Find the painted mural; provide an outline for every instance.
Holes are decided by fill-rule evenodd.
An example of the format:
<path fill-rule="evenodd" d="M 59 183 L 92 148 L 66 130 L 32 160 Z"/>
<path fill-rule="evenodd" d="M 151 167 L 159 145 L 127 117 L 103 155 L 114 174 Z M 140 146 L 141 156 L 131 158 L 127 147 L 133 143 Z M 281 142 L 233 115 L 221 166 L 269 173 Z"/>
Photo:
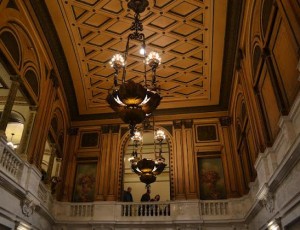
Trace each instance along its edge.
<path fill-rule="evenodd" d="M 73 196 L 73 201 L 76 202 L 90 202 L 94 201 L 95 185 L 96 176 L 97 168 L 97 163 L 95 162 L 89 163 L 91 162 L 87 163 L 78 163 L 77 165 L 75 178 L 75 182 Z"/>
<path fill-rule="evenodd" d="M 215 158 L 198 158 L 199 182 L 200 180 L 200 199 L 205 200 L 226 199 L 226 191 L 224 179 L 224 175 L 222 162 L 221 158 L 217 157 Z"/>

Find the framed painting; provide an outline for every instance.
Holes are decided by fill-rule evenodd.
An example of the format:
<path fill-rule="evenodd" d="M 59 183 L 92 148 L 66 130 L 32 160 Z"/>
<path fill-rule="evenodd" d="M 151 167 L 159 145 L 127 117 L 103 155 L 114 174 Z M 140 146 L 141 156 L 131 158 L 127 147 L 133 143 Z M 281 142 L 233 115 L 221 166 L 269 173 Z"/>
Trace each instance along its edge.
<path fill-rule="evenodd" d="M 216 124 L 213 124 L 209 125 L 196 125 L 196 142 L 212 142 L 219 141 L 217 130 L 217 128 Z"/>
<path fill-rule="evenodd" d="M 81 148 L 98 148 L 99 144 L 99 132 L 86 132 L 81 134 L 80 147 Z"/>
<path fill-rule="evenodd" d="M 200 199 L 205 200 L 227 199 L 226 198 L 226 191 L 224 173 L 223 168 L 222 161 L 220 157 L 208 158 L 200 158 L 199 156 L 198 161 L 198 171 L 199 175 L 200 193 Z"/>
<path fill-rule="evenodd" d="M 78 162 L 76 168 L 75 178 L 74 183 L 73 198 L 73 202 L 90 202 L 94 201 L 95 187 L 97 168 L 97 162 Z"/>

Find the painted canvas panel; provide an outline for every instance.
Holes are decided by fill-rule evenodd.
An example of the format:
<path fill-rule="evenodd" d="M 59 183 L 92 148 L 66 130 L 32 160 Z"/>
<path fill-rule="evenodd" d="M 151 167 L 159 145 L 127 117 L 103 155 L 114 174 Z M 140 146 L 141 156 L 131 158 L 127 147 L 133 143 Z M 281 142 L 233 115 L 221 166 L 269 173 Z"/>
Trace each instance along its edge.
<path fill-rule="evenodd" d="M 200 199 L 205 200 L 226 199 L 226 192 L 224 176 L 223 167 L 221 158 L 220 158 L 214 157 L 216 158 L 198 158 L 199 181 L 200 185 Z"/>
<path fill-rule="evenodd" d="M 76 202 L 90 202 L 94 201 L 95 185 L 96 180 L 97 164 L 96 162 L 87 162 L 81 163 L 82 162 L 78 163 L 76 169 L 75 182 L 73 196 L 73 201 Z"/>

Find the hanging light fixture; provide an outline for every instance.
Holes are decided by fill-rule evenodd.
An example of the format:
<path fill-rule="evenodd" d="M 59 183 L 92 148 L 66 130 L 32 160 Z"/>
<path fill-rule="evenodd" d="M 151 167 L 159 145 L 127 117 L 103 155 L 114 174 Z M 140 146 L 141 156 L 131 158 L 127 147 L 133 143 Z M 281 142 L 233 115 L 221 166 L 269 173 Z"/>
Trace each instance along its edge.
<path fill-rule="evenodd" d="M 8 143 L 7 141 L 7 145 L 13 149 L 15 149 L 19 146 L 17 145 L 16 145 L 12 142 L 13 138 L 13 136 L 16 134 L 12 133 L 11 134 L 11 139 Z"/>
<path fill-rule="evenodd" d="M 135 129 L 134 134 L 131 138 L 133 142 L 133 148 L 132 156 L 130 159 L 131 167 L 132 171 L 136 173 L 140 177 L 140 181 L 148 185 L 156 181 L 156 176 L 162 173 L 166 166 L 165 159 L 162 155 L 163 151 L 162 150 L 162 144 L 166 137 L 163 130 L 155 128 L 154 123 L 154 117 L 153 120 L 153 126 L 151 126 L 148 118 L 143 123 L 143 128 L 140 129 L 138 128 Z M 143 158 L 143 135 L 146 132 L 150 132 L 153 131 L 154 139 L 154 159 Z M 156 148 L 158 144 L 158 149 Z"/>
<path fill-rule="evenodd" d="M 114 88 L 112 92 L 108 94 L 107 101 L 112 109 L 116 112 L 124 122 L 128 124 L 131 131 L 131 135 L 134 135 L 134 132 L 136 125 L 144 121 L 146 117 L 150 116 L 160 103 L 162 97 L 158 94 L 156 84 L 156 69 L 161 63 L 161 59 L 158 53 L 153 51 L 147 55 L 145 36 L 143 33 L 143 27 L 142 22 L 140 19 L 140 13 L 144 12 L 149 4 L 148 0 L 131 0 L 127 4 L 128 8 L 134 11 L 134 20 L 130 29 L 133 32 L 128 35 L 126 49 L 124 55 L 119 54 L 115 54 L 112 58 L 110 62 L 111 67 L 115 69 L 114 78 Z M 137 83 L 131 80 L 126 81 L 126 63 L 130 48 L 129 43 L 132 40 L 138 41 L 142 44 L 140 53 L 143 55 L 144 71 L 144 84 Z M 148 86 L 147 73 L 147 65 L 152 69 L 152 77 L 151 84 Z M 121 84 L 118 83 L 118 77 L 120 72 L 122 72 L 122 77 Z"/>

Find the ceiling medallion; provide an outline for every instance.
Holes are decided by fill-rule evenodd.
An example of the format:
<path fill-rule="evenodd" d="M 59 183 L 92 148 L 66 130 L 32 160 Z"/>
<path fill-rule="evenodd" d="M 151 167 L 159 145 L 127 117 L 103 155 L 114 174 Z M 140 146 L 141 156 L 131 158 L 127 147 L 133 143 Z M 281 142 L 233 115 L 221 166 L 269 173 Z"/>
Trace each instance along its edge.
<path fill-rule="evenodd" d="M 112 109 L 117 112 L 119 116 L 125 123 L 129 124 L 131 135 L 133 136 L 136 125 L 144 121 L 147 116 L 148 118 L 158 106 L 162 98 L 157 92 L 156 81 L 156 68 L 161 64 L 161 59 L 158 53 L 153 51 L 147 55 L 145 37 L 143 33 L 143 27 L 142 22 L 140 19 L 140 13 L 144 12 L 149 4 L 148 0 L 131 0 L 127 3 L 128 8 L 134 11 L 134 20 L 130 29 L 133 32 L 128 35 L 127 40 L 126 49 L 124 55 L 120 54 L 115 54 L 112 58 L 110 62 L 111 67 L 113 67 L 115 71 L 114 76 L 114 90 L 108 94 L 107 101 Z M 129 50 L 129 43 L 132 39 L 141 43 L 141 48 L 140 52 L 143 58 L 144 68 L 143 74 L 144 76 L 143 86 L 141 83 L 137 83 L 131 80 L 126 80 L 126 63 Z M 147 79 L 147 65 L 152 69 L 152 77 L 150 85 Z M 118 83 L 118 77 L 120 72 L 122 71 L 121 84 Z"/>

